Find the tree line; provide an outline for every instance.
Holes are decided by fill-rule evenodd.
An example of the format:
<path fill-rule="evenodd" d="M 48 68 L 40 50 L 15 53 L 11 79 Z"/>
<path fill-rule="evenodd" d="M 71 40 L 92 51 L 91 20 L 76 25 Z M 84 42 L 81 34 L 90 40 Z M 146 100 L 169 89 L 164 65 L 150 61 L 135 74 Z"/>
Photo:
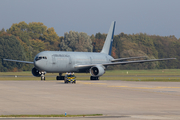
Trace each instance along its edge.
<path fill-rule="evenodd" d="M 94 52 L 100 52 L 103 46 L 107 34 L 98 33 L 90 36 L 83 32 L 79 32 L 71 31 L 64 33 L 64 36 L 58 36 L 53 27 L 49 28 L 40 22 L 32 22 L 28 24 L 23 21 L 22 22 L 13 24 L 10 28 L 6 30 L 3 28 L 0 32 L 0 58 L 15 59 L 20 60 L 33 61 L 36 54 L 42 51 L 71 51 Z M 112 55 L 114 58 L 118 58 L 138 56 L 146 56 L 150 59 L 166 58 L 171 57 L 176 57 L 177 60 L 166 61 L 146 63 L 140 64 L 135 64 L 112 66 L 107 69 L 167 69 L 165 68 L 171 69 L 180 68 L 179 60 L 180 58 L 180 39 L 178 39 L 174 36 L 166 36 L 148 35 L 145 33 L 131 34 L 119 33 L 118 35 L 114 35 L 114 40 L 112 50 Z M 31 70 L 33 65 L 30 65 L 21 63 L 9 62 L 0 60 L 0 71 L 24 71 Z"/>

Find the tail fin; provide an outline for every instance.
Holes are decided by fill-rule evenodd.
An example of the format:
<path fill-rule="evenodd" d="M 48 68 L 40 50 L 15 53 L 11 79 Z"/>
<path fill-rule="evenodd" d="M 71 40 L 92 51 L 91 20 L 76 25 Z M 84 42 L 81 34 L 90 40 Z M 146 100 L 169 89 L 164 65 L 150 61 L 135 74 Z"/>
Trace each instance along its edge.
<path fill-rule="evenodd" d="M 105 53 L 106 54 L 111 55 L 112 48 L 113 36 L 114 36 L 115 24 L 117 22 L 113 21 L 111 24 L 109 31 L 107 36 L 102 50 L 101 49 L 101 53 Z"/>

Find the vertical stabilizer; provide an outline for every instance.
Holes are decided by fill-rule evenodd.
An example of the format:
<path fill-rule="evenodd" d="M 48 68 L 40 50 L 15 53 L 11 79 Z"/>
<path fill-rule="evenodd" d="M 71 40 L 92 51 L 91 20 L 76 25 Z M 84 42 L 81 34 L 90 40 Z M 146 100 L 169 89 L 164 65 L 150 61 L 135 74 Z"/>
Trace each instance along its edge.
<path fill-rule="evenodd" d="M 101 53 L 105 53 L 106 54 L 111 55 L 112 48 L 113 36 L 114 36 L 115 24 L 117 22 L 113 21 L 111 24 L 109 31 L 107 36 L 102 50 Z"/>

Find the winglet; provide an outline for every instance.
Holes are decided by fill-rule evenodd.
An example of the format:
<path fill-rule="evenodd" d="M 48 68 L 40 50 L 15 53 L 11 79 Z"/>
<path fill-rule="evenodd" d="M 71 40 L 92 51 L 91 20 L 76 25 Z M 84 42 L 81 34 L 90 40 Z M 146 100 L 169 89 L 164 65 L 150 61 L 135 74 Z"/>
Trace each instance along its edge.
<path fill-rule="evenodd" d="M 115 26 L 116 21 L 113 21 L 111 24 L 109 31 L 107 36 L 102 50 L 101 53 L 105 53 L 106 54 L 111 55 L 112 47 L 113 38 L 114 34 Z"/>

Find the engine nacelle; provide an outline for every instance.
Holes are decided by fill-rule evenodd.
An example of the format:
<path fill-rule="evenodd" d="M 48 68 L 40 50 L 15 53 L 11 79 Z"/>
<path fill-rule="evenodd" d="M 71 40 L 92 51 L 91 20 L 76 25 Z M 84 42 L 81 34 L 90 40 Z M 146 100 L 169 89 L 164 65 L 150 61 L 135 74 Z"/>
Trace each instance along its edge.
<path fill-rule="evenodd" d="M 36 77 L 40 77 L 41 75 L 42 74 L 38 72 L 40 71 L 34 67 L 32 70 L 32 74 Z"/>
<path fill-rule="evenodd" d="M 90 74 L 93 76 L 102 76 L 105 72 L 104 68 L 101 66 L 94 66 L 96 67 L 91 67 L 90 70 Z"/>

